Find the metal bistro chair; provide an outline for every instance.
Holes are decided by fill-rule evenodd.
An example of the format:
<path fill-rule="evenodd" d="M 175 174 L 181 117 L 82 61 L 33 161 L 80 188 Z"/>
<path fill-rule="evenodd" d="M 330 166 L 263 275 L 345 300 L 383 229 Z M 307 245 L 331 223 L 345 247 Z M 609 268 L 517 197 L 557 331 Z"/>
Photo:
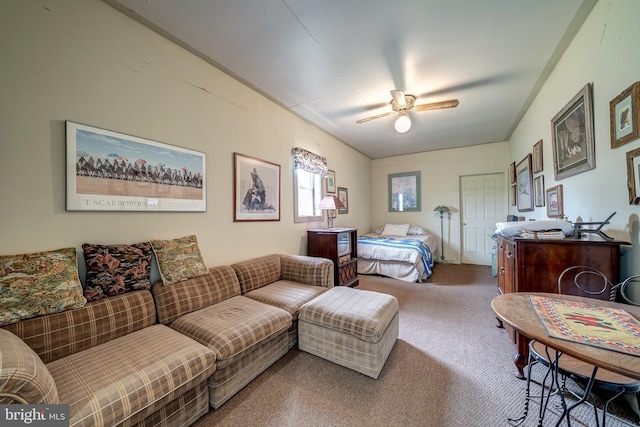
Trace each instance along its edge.
<path fill-rule="evenodd" d="M 587 400 L 591 401 L 595 412 L 596 426 L 600 426 L 596 403 L 590 392 L 580 396 L 566 389 L 566 378 L 571 378 L 583 387 L 586 383 L 584 390 L 590 391 L 595 389 L 604 390 L 613 395 L 603 404 L 602 426 L 605 427 L 608 408 L 610 403 L 624 394 L 635 413 L 640 417 L 640 411 L 638 407 L 638 393 L 640 389 L 640 381 L 600 368 L 593 379 L 593 384 L 588 384 L 594 370 L 594 366 L 567 355 L 557 354 L 556 350 L 548 347 L 538 341 L 532 340 L 529 345 L 529 353 L 525 408 L 523 416 L 516 419 L 508 419 L 512 425 L 519 425 L 527 418 L 529 402 L 532 398 L 541 398 L 538 425 L 542 426 L 545 409 L 549 399 L 544 400 L 545 385 L 551 375 L 551 385 L 550 390 L 555 386 L 556 390 L 562 393 L 569 392 L 579 399 L 568 409 L 563 406 L 567 403 L 562 399 L 563 408 L 567 419 L 567 424 L 571 426 L 570 411 Z M 563 270 L 558 279 L 558 294 L 592 297 L 609 292 L 609 300 L 613 301 L 620 299 L 627 304 L 640 305 L 640 276 L 632 276 L 614 286 L 603 273 L 596 269 L 586 266 L 573 266 Z M 537 363 L 541 363 L 549 369 L 543 380 L 540 396 L 530 396 L 531 367 Z M 562 375 L 562 384 L 558 384 L 554 371 Z M 573 274 L 573 280 L 569 279 Z M 621 298 L 617 298 L 618 292 Z"/>

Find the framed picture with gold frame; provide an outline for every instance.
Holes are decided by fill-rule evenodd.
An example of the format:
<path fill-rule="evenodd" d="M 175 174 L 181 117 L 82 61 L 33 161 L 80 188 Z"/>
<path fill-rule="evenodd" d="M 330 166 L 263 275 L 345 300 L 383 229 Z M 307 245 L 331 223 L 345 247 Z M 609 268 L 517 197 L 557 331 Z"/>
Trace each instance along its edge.
<path fill-rule="evenodd" d="M 634 83 L 626 89 L 610 102 L 610 121 L 611 143 L 611 148 L 617 148 L 631 141 L 640 137 L 639 127 L 640 117 L 640 111 L 638 105 L 640 102 L 640 81 Z"/>
<path fill-rule="evenodd" d="M 543 142 L 541 138 L 533 147 L 533 159 L 532 161 L 533 173 L 538 173 L 543 171 Z"/>

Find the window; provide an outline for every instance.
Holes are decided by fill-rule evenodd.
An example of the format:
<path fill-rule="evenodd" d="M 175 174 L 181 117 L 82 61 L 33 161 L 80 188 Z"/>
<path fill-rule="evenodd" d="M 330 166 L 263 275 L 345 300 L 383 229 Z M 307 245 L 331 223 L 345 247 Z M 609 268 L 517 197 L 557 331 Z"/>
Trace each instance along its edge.
<path fill-rule="evenodd" d="M 296 147 L 293 151 L 294 157 L 294 222 L 318 222 L 322 221 L 322 213 L 318 206 L 322 197 L 322 185 L 323 179 L 327 174 L 327 167 L 326 158 L 310 152 L 301 148 Z"/>
<path fill-rule="evenodd" d="M 310 172 L 300 169 L 296 169 L 294 173 L 294 197 L 295 207 L 294 222 L 299 222 L 322 221 L 322 213 L 318 206 L 320 202 L 322 194 L 322 177 L 318 174 Z"/>

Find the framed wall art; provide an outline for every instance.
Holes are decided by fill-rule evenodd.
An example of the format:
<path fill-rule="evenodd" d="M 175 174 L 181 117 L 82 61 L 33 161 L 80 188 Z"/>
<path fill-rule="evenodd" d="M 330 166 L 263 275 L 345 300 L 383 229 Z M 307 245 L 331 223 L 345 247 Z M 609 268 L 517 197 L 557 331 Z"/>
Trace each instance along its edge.
<path fill-rule="evenodd" d="M 544 179 L 544 175 L 540 175 L 534 179 L 534 192 L 535 206 L 540 207 L 545 206 L 545 202 Z"/>
<path fill-rule="evenodd" d="M 564 215 L 563 206 L 563 196 L 562 185 L 556 185 L 558 186 L 551 187 L 546 190 L 547 216 L 552 218 L 559 217 Z"/>
<path fill-rule="evenodd" d="M 326 193 L 333 194 L 336 192 L 335 171 L 330 170 L 329 169 L 325 180 L 326 186 L 325 191 L 326 189 Z"/>
<path fill-rule="evenodd" d="M 517 189 L 516 185 L 512 185 L 511 188 L 510 192 L 510 196 L 511 200 L 510 199 L 511 205 L 512 206 L 516 206 L 517 204 Z"/>
<path fill-rule="evenodd" d="M 515 184 L 516 182 L 516 164 L 517 163 L 513 162 L 510 164 L 509 171 L 509 183 L 511 184 Z"/>
<path fill-rule="evenodd" d="M 627 183 L 629 198 L 629 204 L 634 205 L 640 204 L 640 147 L 626 153 L 627 169 Z"/>
<path fill-rule="evenodd" d="M 595 152 L 592 97 L 592 85 L 589 83 L 580 90 L 551 121 L 555 180 L 560 180 L 591 169 L 595 168 Z"/>
<path fill-rule="evenodd" d="M 517 164 L 516 169 L 516 175 L 517 181 L 516 185 L 517 189 L 517 208 L 519 212 L 534 211 L 533 177 L 532 172 L 532 154 L 527 154 L 524 159 Z"/>
<path fill-rule="evenodd" d="M 640 102 L 640 81 L 633 84 L 610 102 L 610 120 L 611 148 L 616 148 L 640 137 L 639 131 L 640 113 L 638 105 Z"/>
<path fill-rule="evenodd" d="M 249 221 L 280 221 L 280 165 L 253 157 L 238 153 L 234 153 L 234 222 Z"/>
<path fill-rule="evenodd" d="M 533 158 L 532 163 L 533 169 L 533 173 L 538 173 L 543 171 L 543 141 L 539 140 L 533 147 Z"/>
<path fill-rule="evenodd" d="M 415 171 L 413 172 L 397 173 L 388 175 L 388 212 L 417 212 L 421 211 L 421 171 Z"/>
<path fill-rule="evenodd" d="M 348 195 L 348 189 L 343 187 L 337 187 L 337 195 L 338 199 L 342 202 L 345 207 L 344 208 L 340 208 L 337 210 L 339 214 L 348 214 L 349 212 Z"/>
<path fill-rule="evenodd" d="M 205 153 L 66 120 L 66 211 L 77 211 L 178 212 L 206 212 L 206 157 Z"/>

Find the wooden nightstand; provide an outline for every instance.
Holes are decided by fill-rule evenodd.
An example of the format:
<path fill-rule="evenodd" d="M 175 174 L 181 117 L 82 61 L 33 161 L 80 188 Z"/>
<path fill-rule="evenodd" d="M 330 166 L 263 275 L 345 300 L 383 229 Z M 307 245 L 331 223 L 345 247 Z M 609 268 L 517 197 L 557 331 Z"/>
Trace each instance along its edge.
<path fill-rule="evenodd" d="M 347 286 L 354 287 L 359 284 L 357 272 L 357 229 L 353 228 L 333 228 L 329 229 L 320 229 L 308 230 L 308 242 L 307 255 L 321 257 L 329 259 L 334 262 L 334 284 L 337 286 Z"/>

